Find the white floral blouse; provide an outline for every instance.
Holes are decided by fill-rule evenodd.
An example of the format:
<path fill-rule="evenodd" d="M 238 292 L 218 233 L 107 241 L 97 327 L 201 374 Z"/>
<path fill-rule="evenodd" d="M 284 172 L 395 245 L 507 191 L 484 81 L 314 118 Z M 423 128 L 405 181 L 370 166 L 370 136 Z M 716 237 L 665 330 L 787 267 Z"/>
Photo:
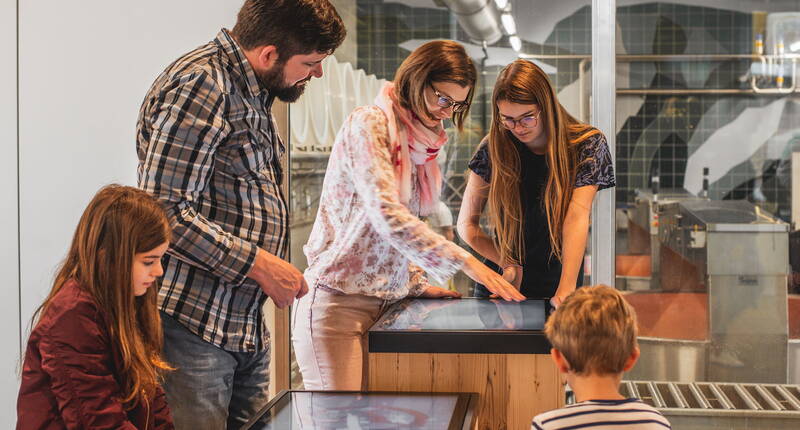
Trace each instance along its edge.
<path fill-rule="evenodd" d="M 336 137 L 325 176 L 318 213 L 308 241 L 304 248 L 309 267 L 304 274 L 310 288 L 319 285 L 348 294 L 361 294 L 391 300 L 420 295 L 429 285 L 424 272 L 439 282 L 443 282 L 460 269 L 470 254 L 434 232 L 414 214 L 419 213 L 419 195 L 416 178 L 412 176 L 412 199 L 406 207 L 399 199 L 389 142 L 385 115 L 377 106 L 367 106 L 355 109 L 346 120 Z"/>

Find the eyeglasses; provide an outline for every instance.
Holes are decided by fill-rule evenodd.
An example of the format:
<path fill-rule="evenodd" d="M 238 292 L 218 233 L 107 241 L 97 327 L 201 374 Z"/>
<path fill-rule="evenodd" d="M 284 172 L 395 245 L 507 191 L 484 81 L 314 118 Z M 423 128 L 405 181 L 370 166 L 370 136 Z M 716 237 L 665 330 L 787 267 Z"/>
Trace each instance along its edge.
<path fill-rule="evenodd" d="M 499 121 L 501 125 L 505 128 L 509 130 L 515 129 L 518 124 L 522 126 L 522 128 L 531 128 L 535 127 L 538 123 L 538 119 L 541 113 L 541 112 L 534 115 L 528 115 L 518 119 L 507 118 L 503 118 Z"/>
<path fill-rule="evenodd" d="M 463 110 L 470 105 L 468 102 L 456 102 L 451 98 L 438 92 L 431 84 L 430 86 L 437 98 L 436 104 L 442 108 L 448 108 L 452 107 L 454 112 L 459 112 Z"/>

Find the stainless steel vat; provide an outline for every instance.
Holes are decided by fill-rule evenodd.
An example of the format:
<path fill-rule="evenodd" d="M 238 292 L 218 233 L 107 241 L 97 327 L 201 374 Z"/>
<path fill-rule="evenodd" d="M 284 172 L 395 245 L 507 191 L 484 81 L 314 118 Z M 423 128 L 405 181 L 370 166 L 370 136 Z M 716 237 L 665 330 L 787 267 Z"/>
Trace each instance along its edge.
<path fill-rule="evenodd" d="M 639 337 L 638 339 L 641 355 L 636 365 L 630 372 L 626 373 L 625 378 L 631 380 L 666 380 L 682 382 L 706 381 L 707 377 L 706 365 L 709 342 L 703 341 L 684 340 L 650 337 Z"/>
<path fill-rule="evenodd" d="M 706 364 L 705 379 L 719 381 L 786 383 L 788 360 L 787 287 L 788 265 L 788 225 L 746 201 L 706 201 L 688 200 L 660 205 L 659 242 L 682 259 L 692 270 L 687 281 L 695 283 L 708 293 L 709 343 L 705 356 Z"/>

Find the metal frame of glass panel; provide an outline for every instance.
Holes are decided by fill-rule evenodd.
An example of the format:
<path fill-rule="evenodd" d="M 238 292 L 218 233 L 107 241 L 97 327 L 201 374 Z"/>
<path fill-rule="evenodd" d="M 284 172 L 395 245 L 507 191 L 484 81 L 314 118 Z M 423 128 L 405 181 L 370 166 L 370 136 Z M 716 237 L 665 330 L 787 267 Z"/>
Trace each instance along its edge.
<path fill-rule="evenodd" d="M 612 159 L 612 164 L 616 165 L 616 145 L 615 108 L 608 108 L 616 104 L 616 54 L 615 50 L 616 22 L 616 0 L 592 0 L 592 88 L 591 111 L 592 124 L 605 134 Z M 611 286 L 615 285 L 615 196 L 613 188 L 598 192 L 592 210 L 591 251 L 591 284 L 603 283 Z"/>

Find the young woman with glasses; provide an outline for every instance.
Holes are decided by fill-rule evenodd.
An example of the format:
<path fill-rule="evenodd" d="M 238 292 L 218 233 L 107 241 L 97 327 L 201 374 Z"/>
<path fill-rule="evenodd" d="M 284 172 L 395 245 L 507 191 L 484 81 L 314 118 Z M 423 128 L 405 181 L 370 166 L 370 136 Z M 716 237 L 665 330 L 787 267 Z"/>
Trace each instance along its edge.
<path fill-rule="evenodd" d="M 606 139 L 600 131 L 575 119 L 561 105 L 547 76 L 537 65 L 525 60 L 516 60 L 501 71 L 493 91 L 493 120 L 489 133 L 469 164 L 470 172 L 457 224 L 458 231 L 463 240 L 484 257 L 488 265 L 502 274 L 528 298 L 550 298 L 555 307 L 578 286 L 582 285 L 582 265 L 590 221 L 591 207 L 596 191 L 615 186 L 614 172 Z M 479 226 L 480 218 L 487 201 L 495 238 L 491 239 Z M 488 296 L 493 294 L 479 283 L 476 287 L 476 296 Z"/>
<path fill-rule="evenodd" d="M 304 275 L 311 290 L 293 308 L 292 339 L 306 389 L 355 390 L 366 388 L 366 332 L 391 302 L 410 296 L 435 297 L 459 297 L 458 293 L 434 286 L 426 278 L 426 273 L 440 283 L 460 270 L 505 300 L 525 299 L 513 286 L 466 251 L 433 231 L 417 217 L 430 214 L 438 204 L 442 182 L 436 158 L 447 139 L 441 120 L 452 118 L 459 130 L 467 116 L 477 74 L 473 63 L 461 45 L 451 41 L 433 41 L 420 46 L 399 66 L 393 83 L 387 83 L 381 90 L 373 105 L 357 108 L 348 118 L 336 136 L 326 172 L 317 216 L 304 252 L 309 263 Z"/>

